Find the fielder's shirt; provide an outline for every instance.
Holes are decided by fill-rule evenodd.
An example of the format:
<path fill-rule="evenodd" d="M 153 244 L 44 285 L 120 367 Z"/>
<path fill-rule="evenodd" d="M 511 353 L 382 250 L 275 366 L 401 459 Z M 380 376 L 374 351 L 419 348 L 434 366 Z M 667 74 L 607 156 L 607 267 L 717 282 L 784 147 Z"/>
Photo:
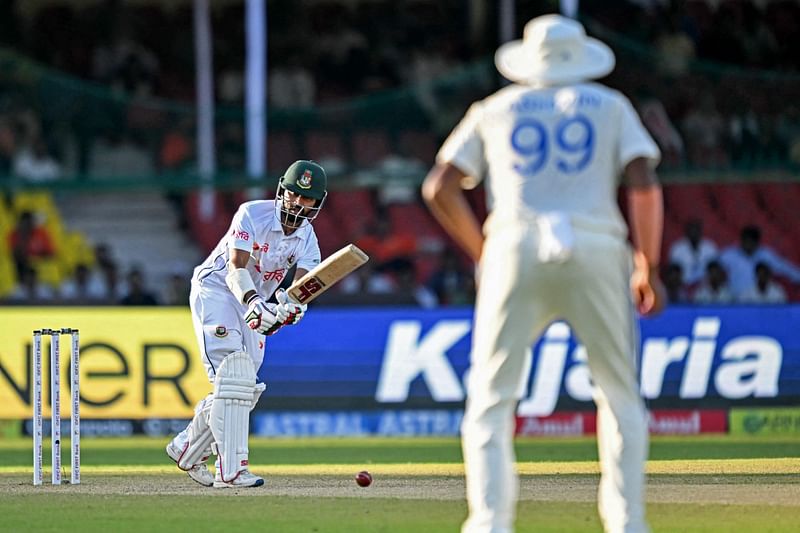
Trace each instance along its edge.
<path fill-rule="evenodd" d="M 555 211 L 565 212 L 574 224 L 622 236 L 627 236 L 627 229 L 617 203 L 619 179 L 626 165 L 636 157 L 646 157 L 655 166 L 660 159 L 660 151 L 626 97 L 620 93 L 597 83 L 581 83 L 572 85 L 544 87 L 511 85 L 474 104 L 447 139 L 437 155 L 437 162 L 453 164 L 469 177 L 486 181 L 487 203 L 492 219 L 508 221 L 527 219 L 540 213 Z"/>

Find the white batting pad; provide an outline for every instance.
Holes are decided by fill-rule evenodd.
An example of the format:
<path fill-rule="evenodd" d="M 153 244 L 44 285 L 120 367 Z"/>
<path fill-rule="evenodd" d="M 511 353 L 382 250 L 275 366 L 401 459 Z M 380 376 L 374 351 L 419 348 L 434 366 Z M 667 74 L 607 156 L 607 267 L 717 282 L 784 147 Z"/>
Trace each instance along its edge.
<path fill-rule="evenodd" d="M 214 399 L 210 413 L 209 423 L 215 442 L 214 447 L 219 458 L 220 474 L 223 481 L 230 482 L 248 465 L 249 412 L 253 401 L 256 384 L 256 377 L 254 365 L 248 354 L 244 352 L 233 352 L 225 358 L 217 371 L 214 387 Z"/>
<path fill-rule="evenodd" d="M 211 393 L 198 403 L 195 408 L 195 415 L 187 429 L 188 437 L 188 441 L 184 450 L 178 462 L 178 466 L 183 470 L 188 470 L 194 466 L 206 460 L 211 452 L 211 445 L 213 441 L 213 435 L 209 426 L 208 421 L 213 401 L 213 393 Z"/>
<path fill-rule="evenodd" d="M 265 382 L 256 384 L 254 389 L 252 401 L 250 409 L 252 411 L 255 407 L 261 395 L 266 388 Z"/>

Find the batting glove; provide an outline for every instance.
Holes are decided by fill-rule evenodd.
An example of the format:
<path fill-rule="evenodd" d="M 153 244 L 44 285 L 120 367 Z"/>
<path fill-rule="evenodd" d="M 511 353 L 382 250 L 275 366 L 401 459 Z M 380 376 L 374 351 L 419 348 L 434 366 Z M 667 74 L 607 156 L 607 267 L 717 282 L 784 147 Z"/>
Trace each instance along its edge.
<path fill-rule="evenodd" d="M 294 301 L 290 300 L 284 289 L 279 289 L 275 295 L 278 302 L 277 309 L 276 307 L 277 320 L 284 325 L 292 325 L 298 323 L 303 317 L 308 305 L 296 303 Z"/>
<path fill-rule="evenodd" d="M 278 322 L 276 314 L 276 308 L 278 307 L 273 304 L 267 304 L 259 294 L 254 294 L 247 302 L 248 308 L 244 316 L 249 328 L 265 335 L 273 334 L 278 328 L 273 331 L 269 330 Z"/>

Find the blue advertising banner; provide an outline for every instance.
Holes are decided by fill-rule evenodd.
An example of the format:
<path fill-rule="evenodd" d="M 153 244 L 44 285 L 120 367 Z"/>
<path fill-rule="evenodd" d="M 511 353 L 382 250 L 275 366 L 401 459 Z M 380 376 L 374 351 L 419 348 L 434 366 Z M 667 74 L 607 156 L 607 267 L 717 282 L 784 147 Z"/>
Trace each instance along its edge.
<path fill-rule="evenodd" d="M 335 411 L 405 409 L 457 409 L 463 407 L 465 392 L 463 383 L 468 367 L 472 308 L 451 308 L 431 311 L 403 308 L 312 308 L 302 323 L 267 339 L 265 362 L 258 374 L 268 385 L 261 407 L 277 411 Z M 797 404 L 800 397 L 800 309 L 798 305 L 752 307 L 672 307 L 659 317 L 641 321 L 640 364 L 642 393 L 650 407 L 683 408 Z M 553 323 L 528 355 L 528 371 L 521 377 L 518 416 L 546 416 L 557 410 L 591 409 L 591 384 L 584 348 L 565 323 Z"/>

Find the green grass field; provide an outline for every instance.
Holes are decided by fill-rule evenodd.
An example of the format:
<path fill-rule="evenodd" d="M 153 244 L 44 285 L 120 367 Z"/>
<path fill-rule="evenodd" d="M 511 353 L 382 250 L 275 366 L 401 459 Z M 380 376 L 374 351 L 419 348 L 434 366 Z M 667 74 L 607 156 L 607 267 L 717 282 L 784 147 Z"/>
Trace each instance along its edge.
<path fill-rule="evenodd" d="M 458 439 L 251 439 L 252 470 L 267 477 L 267 485 L 256 489 L 218 490 L 202 488 L 176 469 L 162 450 L 167 439 L 83 439 L 82 485 L 31 487 L 31 440 L 0 440 L 0 531 L 21 531 L 227 531 L 236 528 L 280 532 L 457 532 L 466 512 L 460 449 Z M 679 438 L 653 437 L 648 468 L 648 514 L 654 532 L 798 531 L 800 521 L 800 439 L 735 438 L 727 436 Z M 594 503 L 598 478 L 596 445 L 593 438 L 569 439 L 522 439 L 517 441 L 518 466 L 521 476 L 517 531 L 601 531 Z M 367 468 L 376 479 L 372 486 L 360 489 L 352 480 L 355 472 Z M 64 442 L 62 454 L 68 467 L 68 441 Z M 49 464 L 49 449 L 45 449 L 45 464 Z"/>

